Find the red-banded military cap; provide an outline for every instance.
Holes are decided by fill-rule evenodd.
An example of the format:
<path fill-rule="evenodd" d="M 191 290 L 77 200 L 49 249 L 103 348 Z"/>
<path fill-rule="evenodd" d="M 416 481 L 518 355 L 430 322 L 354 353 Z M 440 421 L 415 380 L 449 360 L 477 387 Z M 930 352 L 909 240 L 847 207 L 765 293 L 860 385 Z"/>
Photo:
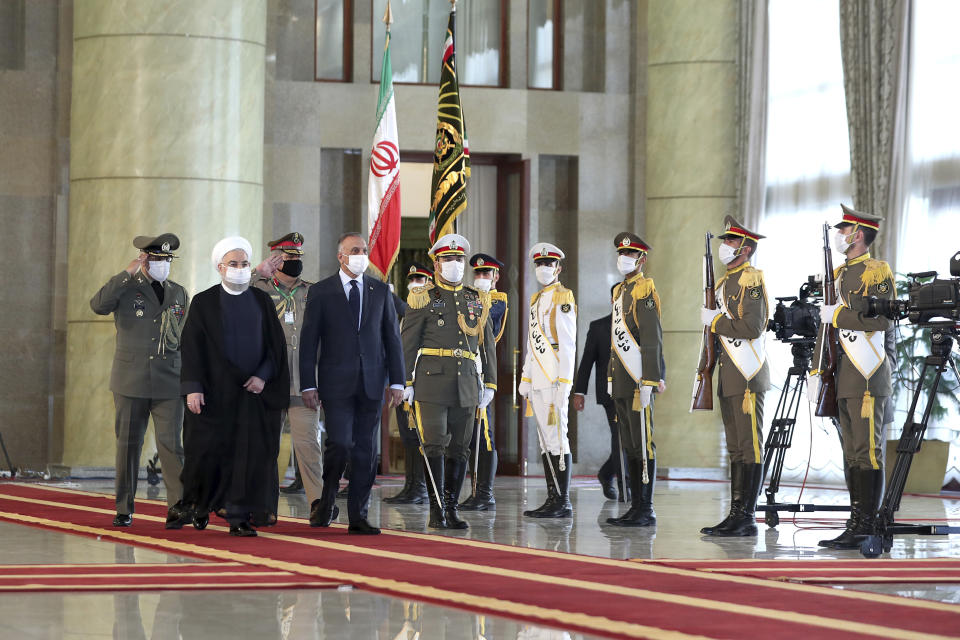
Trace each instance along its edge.
<path fill-rule="evenodd" d="M 748 229 L 742 224 L 730 215 L 726 215 L 724 222 L 724 232 L 718 235 L 718 238 L 725 239 L 732 237 L 738 237 L 757 241 L 766 237 Z"/>
<path fill-rule="evenodd" d="M 637 235 L 630 232 L 621 232 L 614 238 L 614 246 L 618 252 L 629 251 L 637 251 L 645 253 L 650 251 L 652 247 Z"/>
<path fill-rule="evenodd" d="M 424 277 L 428 279 L 433 278 L 433 271 L 426 266 L 419 262 L 414 261 L 409 263 L 405 267 L 406 277 L 408 280 L 416 277 Z"/>
<path fill-rule="evenodd" d="M 533 245 L 529 252 L 529 257 L 535 262 L 543 260 L 561 260 L 565 258 L 563 251 L 551 243 L 540 242 Z"/>
<path fill-rule="evenodd" d="M 297 232 L 293 232 L 275 240 L 267 243 L 271 250 L 277 250 L 294 255 L 303 255 L 302 246 L 304 242 L 303 236 Z"/>
<path fill-rule="evenodd" d="M 470 264 L 473 268 L 475 272 L 481 272 L 494 270 L 498 270 L 504 266 L 503 263 L 496 258 L 488 254 L 482 253 L 478 253 L 470 258 Z"/>
<path fill-rule="evenodd" d="M 150 255 L 165 258 L 171 258 L 176 257 L 173 252 L 179 248 L 180 244 L 179 238 L 175 234 L 169 233 L 165 233 L 155 237 L 147 236 L 138 236 L 134 238 L 133 243 L 134 247 Z"/>
<path fill-rule="evenodd" d="M 439 239 L 430 249 L 429 254 L 435 258 L 451 255 L 464 255 L 470 251 L 470 244 L 464 236 L 457 234 L 446 234 Z"/>
<path fill-rule="evenodd" d="M 842 220 L 833 227 L 840 228 L 849 225 L 857 225 L 871 228 L 875 230 L 879 230 L 879 224 L 883 219 L 883 217 L 867 213 L 860 212 L 841 204 L 841 208 L 843 213 Z"/>

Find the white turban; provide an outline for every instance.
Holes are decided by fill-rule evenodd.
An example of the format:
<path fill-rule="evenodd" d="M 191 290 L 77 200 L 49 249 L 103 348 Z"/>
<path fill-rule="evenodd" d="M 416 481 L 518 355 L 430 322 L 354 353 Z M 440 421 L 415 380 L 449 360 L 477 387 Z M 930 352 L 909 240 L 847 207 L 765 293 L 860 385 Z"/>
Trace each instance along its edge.
<path fill-rule="evenodd" d="M 252 247 L 248 240 L 239 236 L 232 236 L 223 239 L 214 246 L 211 257 L 215 270 L 220 263 L 225 254 L 238 249 L 245 251 L 249 262 L 252 258 Z"/>

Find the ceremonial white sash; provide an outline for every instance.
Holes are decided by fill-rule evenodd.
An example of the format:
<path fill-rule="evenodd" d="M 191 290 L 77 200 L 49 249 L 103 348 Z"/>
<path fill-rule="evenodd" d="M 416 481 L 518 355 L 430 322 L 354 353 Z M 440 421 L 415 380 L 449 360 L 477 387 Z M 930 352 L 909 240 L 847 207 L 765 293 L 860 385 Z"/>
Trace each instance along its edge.
<path fill-rule="evenodd" d="M 884 332 L 880 331 L 869 332 L 846 329 L 837 329 L 839 341 L 843 348 L 844 352 L 864 378 L 868 380 L 883 362 L 885 358 L 884 339 Z M 841 300 L 845 306 L 850 306 L 841 294 Z"/>
<path fill-rule="evenodd" d="M 624 293 L 617 297 L 613 304 L 611 332 L 611 341 L 615 353 L 626 371 L 637 384 L 641 382 L 642 372 L 642 357 L 640 348 L 626 323 L 623 308 L 623 297 L 628 294 Z"/>
<path fill-rule="evenodd" d="M 721 345 L 747 381 L 751 380 L 761 369 L 765 361 L 765 334 L 761 334 L 759 338 L 753 339 L 736 338 L 718 335 Z M 729 317 L 733 318 L 726 306 L 724 291 L 726 283 L 724 284 L 717 301 L 719 310 Z"/>
<path fill-rule="evenodd" d="M 554 383 L 558 378 L 559 360 L 558 356 L 544 334 L 540 325 L 538 312 L 540 297 L 530 306 L 528 337 L 531 351 L 546 378 Z"/>

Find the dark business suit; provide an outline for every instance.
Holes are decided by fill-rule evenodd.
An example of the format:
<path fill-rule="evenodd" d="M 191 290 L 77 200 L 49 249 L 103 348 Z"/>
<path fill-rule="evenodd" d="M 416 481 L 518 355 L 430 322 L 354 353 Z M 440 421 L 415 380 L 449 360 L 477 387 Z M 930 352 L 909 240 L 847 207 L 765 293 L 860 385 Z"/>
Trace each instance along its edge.
<path fill-rule="evenodd" d="M 404 366 L 394 297 L 386 284 L 366 276 L 362 278 L 362 289 L 360 324 L 358 330 L 339 272 L 309 288 L 301 337 L 300 364 L 301 390 L 316 388 L 324 409 L 326 432 L 322 500 L 332 504 L 348 458 L 351 466 L 348 500 L 348 515 L 351 524 L 365 519 L 370 492 L 375 476 L 376 436 L 386 384 L 402 385 L 404 381 Z"/>
<path fill-rule="evenodd" d="M 618 425 L 613 401 L 607 390 L 607 375 L 608 363 L 611 356 L 611 339 L 612 315 L 609 314 L 590 323 L 579 366 L 575 375 L 574 393 L 587 395 L 592 370 L 596 368 L 595 383 L 596 402 L 605 409 L 610 431 L 611 444 L 610 455 L 598 472 L 599 479 L 607 481 L 615 476 L 620 477 L 621 466 L 618 456 L 620 446 Z"/>

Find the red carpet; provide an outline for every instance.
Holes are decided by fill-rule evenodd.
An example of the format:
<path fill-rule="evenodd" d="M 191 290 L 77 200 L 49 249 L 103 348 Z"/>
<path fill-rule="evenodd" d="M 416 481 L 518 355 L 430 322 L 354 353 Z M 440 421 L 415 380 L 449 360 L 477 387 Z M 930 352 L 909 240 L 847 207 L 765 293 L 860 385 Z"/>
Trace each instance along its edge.
<path fill-rule="evenodd" d="M 960 560 L 944 558 L 924 559 L 880 559 L 782 560 L 638 560 L 634 561 L 669 567 L 794 582 L 842 584 L 855 583 L 960 583 Z"/>
<path fill-rule="evenodd" d="M 743 638 L 744 630 L 777 638 L 928 638 L 960 637 L 960 605 L 873 594 L 646 563 L 615 560 L 398 531 L 372 537 L 348 536 L 343 526 L 312 530 L 301 520 L 285 519 L 256 538 L 233 538 L 213 522 L 206 531 L 162 529 L 165 506 L 141 500 L 132 528 L 116 530 L 108 525 L 113 513 L 113 497 L 28 485 L 0 484 L 0 519 L 118 541 L 221 562 L 236 562 L 285 571 L 321 580 L 346 583 L 372 591 L 611 637 L 688 638 L 692 637 Z"/>
<path fill-rule="evenodd" d="M 339 583 L 313 579 L 307 576 L 233 562 L 203 562 L 205 563 L 141 564 L 19 565 L 0 565 L 0 593 L 15 591 L 106 591 L 129 590 L 141 591 L 160 590 L 231 589 L 336 588 Z"/>

